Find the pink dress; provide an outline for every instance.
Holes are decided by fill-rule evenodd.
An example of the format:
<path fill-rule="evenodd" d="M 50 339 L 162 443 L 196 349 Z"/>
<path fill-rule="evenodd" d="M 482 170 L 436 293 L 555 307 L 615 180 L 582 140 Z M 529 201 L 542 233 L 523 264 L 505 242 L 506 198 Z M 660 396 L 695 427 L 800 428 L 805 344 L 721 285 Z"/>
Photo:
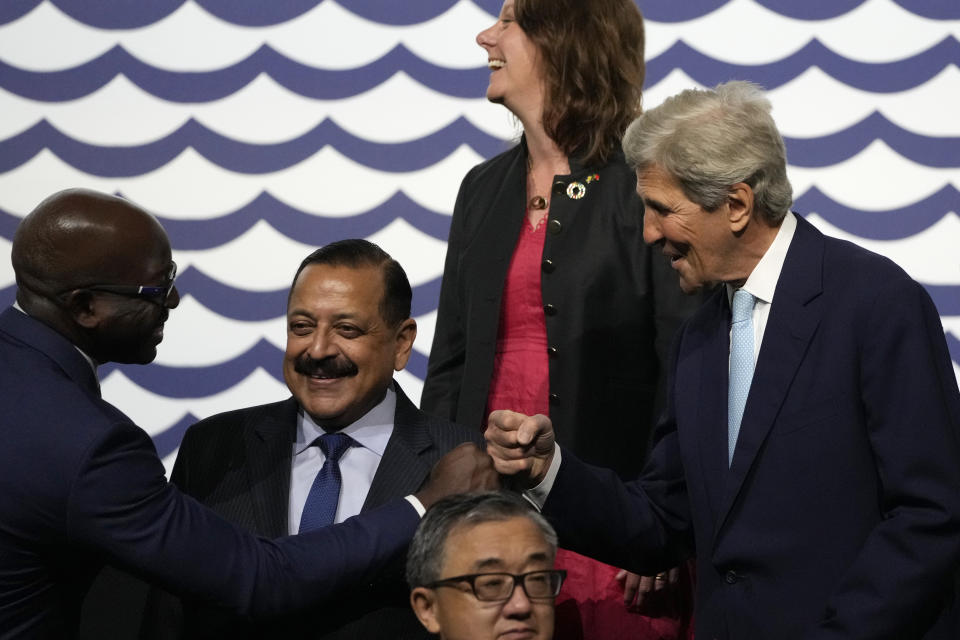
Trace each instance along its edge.
<path fill-rule="evenodd" d="M 487 402 L 487 410 L 508 409 L 531 415 L 539 413 L 549 416 L 549 374 L 546 327 L 542 301 L 540 268 L 547 219 L 545 215 L 535 229 L 524 222 L 507 274 L 502 299 L 493 372 Z M 630 611 L 624 603 L 622 585 L 614 578 L 619 569 L 565 549 L 558 549 L 556 567 L 568 570 L 568 577 L 556 601 L 556 623 L 555 640 L 597 639 L 672 640 L 689 637 L 690 602 L 685 597 L 682 602 L 655 602 L 658 616 L 650 616 Z M 688 582 L 670 593 L 689 593 L 690 586 Z"/>

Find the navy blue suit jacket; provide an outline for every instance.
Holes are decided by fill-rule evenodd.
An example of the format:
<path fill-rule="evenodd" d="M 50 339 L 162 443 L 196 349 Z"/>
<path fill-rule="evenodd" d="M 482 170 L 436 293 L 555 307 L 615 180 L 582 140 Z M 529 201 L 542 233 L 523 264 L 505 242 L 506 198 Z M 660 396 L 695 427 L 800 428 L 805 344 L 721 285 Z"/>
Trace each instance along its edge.
<path fill-rule="evenodd" d="M 93 370 L 69 341 L 48 327 L 12 308 L 0 313 L 0 431 L 3 435 L 0 457 L 0 637 L 61 638 L 75 635 L 80 602 L 96 570 L 107 560 L 175 592 L 208 599 L 243 614 L 271 615 L 299 608 L 330 597 L 346 584 L 364 584 L 384 566 L 401 557 L 419 519 L 414 508 L 401 497 L 339 525 L 271 542 L 244 532 L 170 486 L 149 436 L 113 406 L 101 399 Z"/>
<path fill-rule="evenodd" d="M 826 237 L 800 218 L 773 299 L 732 465 L 728 469 L 726 413 L 730 317 L 726 294 L 722 289 L 685 325 L 675 346 L 668 406 L 650 459 L 638 482 L 623 484 L 612 474 L 580 462 L 567 451 L 544 511 L 557 522 L 562 544 L 621 566 L 650 571 L 668 566 L 686 550 L 695 549 L 697 560 L 697 637 L 730 639 L 857 638 L 904 640 L 911 638 L 958 639 L 955 575 L 960 557 L 960 399 L 939 316 L 926 291 L 890 261 L 843 241 Z"/>

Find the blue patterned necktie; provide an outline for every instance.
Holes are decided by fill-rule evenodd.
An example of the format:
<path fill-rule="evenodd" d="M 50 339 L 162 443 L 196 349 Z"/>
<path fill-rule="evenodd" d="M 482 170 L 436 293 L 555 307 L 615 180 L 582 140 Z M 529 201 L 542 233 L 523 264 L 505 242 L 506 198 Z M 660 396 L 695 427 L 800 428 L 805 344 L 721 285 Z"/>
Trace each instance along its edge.
<path fill-rule="evenodd" d="M 333 524 L 339 500 L 341 485 L 341 474 L 338 462 L 345 451 L 356 443 L 348 435 L 337 432 L 319 436 L 313 443 L 321 448 L 326 457 L 321 469 L 316 476 L 306 499 L 299 527 L 300 533 Z"/>
<path fill-rule="evenodd" d="M 734 291 L 732 303 L 732 318 L 730 352 L 730 365 L 728 395 L 728 464 L 731 464 L 754 371 L 754 334 L 752 318 L 755 299 L 750 293 L 742 289 Z"/>

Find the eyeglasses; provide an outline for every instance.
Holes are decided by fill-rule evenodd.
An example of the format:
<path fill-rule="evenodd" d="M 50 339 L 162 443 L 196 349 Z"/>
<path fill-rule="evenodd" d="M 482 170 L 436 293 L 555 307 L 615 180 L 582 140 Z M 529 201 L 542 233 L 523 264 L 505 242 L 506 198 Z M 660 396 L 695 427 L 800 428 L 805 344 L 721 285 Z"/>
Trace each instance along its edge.
<path fill-rule="evenodd" d="M 528 599 L 549 599 L 557 596 L 567 573 L 563 570 L 542 570 L 520 574 L 498 573 L 486 573 L 463 575 L 440 580 L 424 586 L 432 589 L 464 582 L 469 583 L 474 595 L 478 600 L 488 602 L 501 602 L 511 599 L 517 584 L 521 585 Z"/>
<path fill-rule="evenodd" d="M 93 291 L 100 291 L 130 297 L 138 297 L 146 299 L 157 304 L 164 305 L 169 298 L 174 286 L 174 282 L 177 275 L 177 266 L 175 262 L 171 261 L 171 267 L 167 277 L 167 284 L 160 286 L 130 285 L 91 285 L 80 288 Z"/>

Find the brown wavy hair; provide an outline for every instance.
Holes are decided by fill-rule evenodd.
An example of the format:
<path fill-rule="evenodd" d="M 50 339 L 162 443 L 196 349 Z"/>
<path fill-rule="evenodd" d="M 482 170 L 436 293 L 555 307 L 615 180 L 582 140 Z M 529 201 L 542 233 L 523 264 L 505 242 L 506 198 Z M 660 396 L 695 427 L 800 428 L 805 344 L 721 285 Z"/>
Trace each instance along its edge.
<path fill-rule="evenodd" d="M 645 74 L 643 17 L 633 0 L 515 0 L 515 20 L 536 46 L 540 54 L 545 84 L 545 101 L 542 119 L 547 133 L 568 156 L 578 155 L 588 164 L 605 163 L 613 150 L 618 148 L 625 129 L 640 113 L 643 81 Z"/>

